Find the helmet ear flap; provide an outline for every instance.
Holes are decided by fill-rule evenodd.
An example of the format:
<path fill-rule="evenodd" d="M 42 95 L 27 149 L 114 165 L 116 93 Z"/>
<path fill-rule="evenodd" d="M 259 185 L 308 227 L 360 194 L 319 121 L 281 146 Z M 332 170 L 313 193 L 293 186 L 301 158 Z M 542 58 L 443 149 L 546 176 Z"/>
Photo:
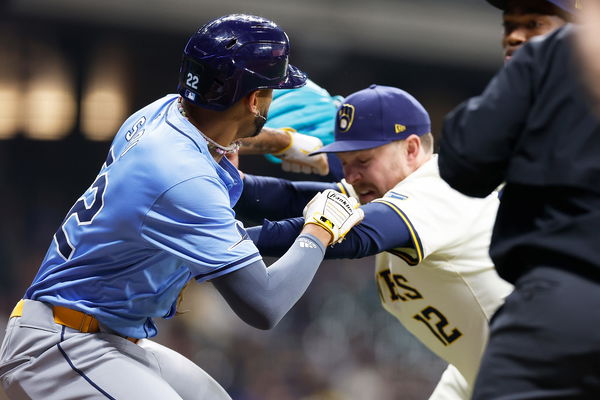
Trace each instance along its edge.
<path fill-rule="evenodd" d="M 227 68 L 225 63 L 218 64 L 217 68 L 213 68 L 210 64 L 197 61 L 189 57 L 184 57 L 181 68 L 178 92 L 186 99 L 194 103 L 208 103 L 219 102 L 226 93 L 226 77 L 232 67 Z"/>
<path fill-rule="evenodd" d="M 192 102 L 195 103 L 200 100 L 200 98 L 204 92 L 209 81 L 212 80 L 203 63 L 200 63 L 189 57 L 184 57 L 181 64 L 179 78 L 178 91 L 183 97 Z"/>

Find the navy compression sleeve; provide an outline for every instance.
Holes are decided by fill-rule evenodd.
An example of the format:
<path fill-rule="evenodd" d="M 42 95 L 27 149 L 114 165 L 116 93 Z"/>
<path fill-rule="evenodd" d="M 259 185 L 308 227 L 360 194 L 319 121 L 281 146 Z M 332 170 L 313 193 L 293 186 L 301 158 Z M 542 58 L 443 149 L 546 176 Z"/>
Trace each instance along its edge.
<path fill-rule="evenodd" d="M 314 196 L 318 192 L 328 189 L 340 190 L 336 183 L 331 183 L 311 181 L 291 181 L 279 178 L 249 175 L 247 173 L 244 178 L 244 189 L 240 198 L 235 207 L 236 214 L 243 218 L 248 218 L 252 219 L 257 217 L 277 220 L 285 218 L 300 216 L 305 206 Z"/>
<path fill-rule="evenodd" d="M 409 231 L 404 221 L 396 211 L 382 203 L 370 203 L 362 207 L 365 214 L 363 221 L 349 232 L 344 241 L 328 248 L 325 254 L 325 259 L 354 258 L 361 258 L 399 247 L 413 247 Z M 303 227 L 304 221 L 302 217 L 273 222 L 265 220 L 262 226 L 248 228 L 247 231 L 263 256 L 279 256 L 288 249 Z"/>
<path fill-rule="evenodd" d="M 310 234 L 302 234 L 294 242 L 286 253 L 268 268 L 261 259 L 241 269 L 212 280 L 213 284 L 238 316 L 247 323 L 259 329 L 269 329 L 276 325 L 279 321 L 291 308 L 303 294 L 312 280 L 323 258 L 325 248 L 319 240 Z"/>

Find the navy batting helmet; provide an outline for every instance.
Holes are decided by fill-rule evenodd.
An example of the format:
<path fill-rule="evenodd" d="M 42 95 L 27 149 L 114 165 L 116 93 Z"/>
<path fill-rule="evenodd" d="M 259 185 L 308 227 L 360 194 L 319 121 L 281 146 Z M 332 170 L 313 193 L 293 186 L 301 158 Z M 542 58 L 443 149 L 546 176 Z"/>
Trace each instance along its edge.
<path fill-rule="evenodd" d="M 187 100 L 202 107 L 217 110 L 225 110 L 251 91 L 259 89 L 289 89 L 301 87 L 305 84 L 306 76 L 302 71 L 288 64 L 289 48 L 289 40 L 285 32 L 272 21 L 256 16 L 240 14 L 232 14 L 215 19 L 201 27 L 189 40 L 185 48 L 179 76 L 178 92 Z"/>
<path fill-rule="evenodd" d="M 582 9 L 583 0 L 545 0 L 572 14 L 574 14 L 578 11 Z M 502 10 L 505 10 L 507 5 L 507 0 L 487 0 L 487 2 L 496 7 Z"/>

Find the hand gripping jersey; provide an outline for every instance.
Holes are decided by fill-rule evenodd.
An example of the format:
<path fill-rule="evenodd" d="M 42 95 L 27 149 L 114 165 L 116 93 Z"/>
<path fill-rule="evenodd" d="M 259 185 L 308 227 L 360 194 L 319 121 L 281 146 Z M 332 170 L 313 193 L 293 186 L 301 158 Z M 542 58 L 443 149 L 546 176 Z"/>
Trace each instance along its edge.
<path fill-rule="evenodd" d="M 376 255 L 376 280 L 383 307 L 397 318 L 413 334 L 433 352 L 458 369 L 472 388 L 488 335 L 489 319 L 513 287 L 499 277 L 488 255 L 489 242 L 498 204 L 497 192 L 484 199 L 469 198 L 450 188 L 439 176 L 436 155 L 375 202 L 387 204 L 403 218 L 410 230 L 414 248 L 398 248 Z"/>
<path fill-rule="evenodd" d="M 217 164 L 208 151 L 206 142 L 190 122 L 181 115 L 177 108 L 177 95 L 169 95 L 149 105 L 132 115 L 124 124 L 115 137 L 106 160 L 94 182 L 76 202 L 57 231 L 39 271 L 24 297 L 81 311 L 94 316 L 104 325 L 122 335 L 138 338 L 155 336 L 156 329 L 151 317 L 168 317 L 174 316 L 178 294 L 191 278 L 204 281 L 229 273 L 260 259 L 260 254 L 235 217 L 232 207 L 240 196 L 242 185 L 238 172 L 225 157 Z"/>

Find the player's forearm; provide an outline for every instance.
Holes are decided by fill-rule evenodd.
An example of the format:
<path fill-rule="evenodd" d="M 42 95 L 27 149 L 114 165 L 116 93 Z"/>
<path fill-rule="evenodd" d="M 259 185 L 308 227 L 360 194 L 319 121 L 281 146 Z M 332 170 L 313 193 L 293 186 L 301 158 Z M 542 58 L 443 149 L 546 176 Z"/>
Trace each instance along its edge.
<path fill-rule="evenodd" d="M 486 127 L 476 119 L 482 120 L 477 113 L 465 103 L 453 111 L 445 120 L 438 158 L 440 176 L 454 189 L 466 195 L 476 197 L 484 197 L 488 195 L 503 182 L 508 155 L 500 153 L 511 143 L 508 137 L 504 143 L 499 143 L 503 134 Z M 488 143 L 482 144 L 479 151 L 471 144 L 472 138 L 477 135 L 476 131 L 480 132 L 485 131 L 487 136 L 497 136 L 493 139 L 489 138 L 489 142 L 496 141 L 496 145 L 492 146 Z M 483 118 L 489 122 L 491 118 Z"/>
<path fill-rule="evenodd" d="M 382 203 L 370 203 L 362 207 L 365 215 L 363 221 L 348 233 L 345 240 L 333 246 L 327 247 L 325 259 L 336 259 L 347 258 L 354 259 L 374 255 L 384 251 L 396 248 L 413 247 L 410 234 L 405 222 L 398 213 L 388 206 Z M 304 219 L 300 217 L 276 221 L 265 220 L 262 226 L 251 227 L 247 229 L 249 235 L 263 256 L 278 257 L 285 253 L 299 233 L 304 223 Z"/>
<path fill-rule="evenodd" d="M 284 131 L 268 128 L 263 128 L 257 137 L 241 139 L 241 146 L 239 150 L 239 154 L 246 155 L 269 154 L 280 152 L 291 145 L 291 138 L 289 134 Z"/>
<path fill-rule="evenodd" d="M 248 266 L 222 277 L 213 280 L 214 285 L 238 316 L 250 325 L 260 329 L 269 329 L 275 326 L 291 308 L 303 294 L 312 280 L 323 258 L 325 248 L 323 244 L 324 236 L 319 233 L 319 238 L 306 233 L 298 237 L 286 253 L 267 269 L 263 261 L 258 261 Z"/>
<path fill-rule="evenodd" d="M 264 220 L 262 226 L 257 226 L 246 228 L 247 232 L 259 250 L 262 256 L 277 257 L 281 257 L 289 248 L 301 231 L 304 224 L 304 217 L 296 217 L 273 222 L 267 219 Z"/>
<path fill-rule="evenodd" d="M 244 178 L 244 189 L 242 194 L 235 207 L 236 213 L 243 218 L 257 218 L 280 219 L 294 217 L 301 215 L 304 207 L 316 193 L 328 189 L 340 190 L 335 183 L 315 182 L 310 181 L 298 182 L 292 182 L 288 180 L 277 178 L 251 175 L 246 174 Z"/>

